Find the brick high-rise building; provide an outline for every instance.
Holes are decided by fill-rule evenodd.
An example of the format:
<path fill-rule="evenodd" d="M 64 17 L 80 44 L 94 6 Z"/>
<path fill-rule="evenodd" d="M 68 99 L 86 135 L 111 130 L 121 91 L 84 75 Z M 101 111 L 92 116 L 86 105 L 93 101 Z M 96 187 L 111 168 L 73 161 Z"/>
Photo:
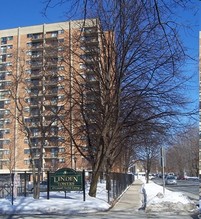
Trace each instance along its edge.
<path fill-rule="evenodd" d="M 89 79 L 94 82 L 94 78 L 88 67 L 86 67 L 86 63 L 90 64 L 89 47 L 94 53 L 99 51 L 98 32 L 98 22 L 95 20 L 78 21 L 74 21 L 15 28 L 13 29 L 0 30 L 1 47 L 0 52 L 0 174 L 15 172 L 21 173 L 31 171 L 30 162 L 33 157 L 36 167 L 42 162 L 43 171 L 50 170 L 54 170 L 60 167 L 70 167 L 79 169 L 88 167 L 88 163 L 84 158 L 79 155 L 77 157 L 73 143 L 68 136 L 67 131 L 62 124 L 62 120 L 71 131 L 75 128 L 72 120 L 79 119 L 74 111 L 77 109 L 73 107 L 72 95 L 76 96 L 75 86 L 73 81 L 76 77 L 76 71 L 80 75 L 87 71 Z M 85 62 L 81 62 L 84 58 Z"/>

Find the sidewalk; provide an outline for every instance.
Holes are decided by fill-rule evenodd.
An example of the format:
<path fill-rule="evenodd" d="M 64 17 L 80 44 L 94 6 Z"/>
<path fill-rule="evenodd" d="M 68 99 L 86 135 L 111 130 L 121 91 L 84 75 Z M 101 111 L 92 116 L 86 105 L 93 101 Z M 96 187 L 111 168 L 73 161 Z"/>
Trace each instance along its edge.
<path fill-rule="evenodd" d="M 115 205 L 110 211 L 138 211 L 139 208 L 142 207 L 143 195 L 141 192 L 141 188 L 143 184 L 144 183 L 140 180 L 139 179 L 135 180 L 133 184 L 128 188 L 119 200 Z"/>
<path fill-rule="evenodd" d="M 143 183 L 140 179 L 136 179 L 132 185 L 128 188 L 120 198 L 113 208 L 111 208 L 109 212 L 113 214 L 120 215 L 121 213 L 125 213 L 129 214 L 129 212 L 132 216 L 132 219 L 136 218 L 145 219 L 149 218 L 162 219 L 198 219 L 198 215 L 177 215 L 165 212 L 163 213 L 147 213 L 143 210 L 139 210 L 140 208 L 144 206 L 143 204 L 144 196 L 143 198 L 142 187 Z"/>

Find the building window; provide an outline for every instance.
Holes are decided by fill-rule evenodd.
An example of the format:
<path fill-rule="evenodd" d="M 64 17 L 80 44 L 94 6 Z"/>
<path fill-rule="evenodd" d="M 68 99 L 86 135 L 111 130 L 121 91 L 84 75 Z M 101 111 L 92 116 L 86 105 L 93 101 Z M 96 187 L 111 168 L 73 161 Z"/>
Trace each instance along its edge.
<path fill-rule="evenodd" d="M 5 134 L 9 134 L 10 133 L 10 129 L 5 129 L 4 132 Z"/>
<path fill-rule="evenodd" d="M 5 100 L 4 103 L 6 104 L 10 104 L 11 101 L 9 100 Z"/>
<path fill-rule="evenodd" d="M 0 62 L 6 62 L 6 57 L 8 56 L 4 55 L 1 55 L 0 58 Z"/>
<path fill-rule="evenodd" d="M 9 41 L 13 40 L 13 36 L 8 36 L 7 39 Z"/>
<path fill-rule="evenodd" d="M 62 153 L 66 152 L 65 151 L 65 148 L 59 148 L 59 152 Z"/>
<path fill-rule="evenodd" d="M 65 163 L 65 158 L 60 158 L 59 161 L 59 163 Z"/>
<path fill-rule="evenodd" d="M 51 35 L 51 37 L 57 37 L 58 33 L 56 32 L 52 32 Z"/>
<path fill-rule="evenodd" d="M 30 165 L 31 162 L 29 158 L 28 160 L 24 160 L 24 164 L 26 165 Z"/>
<path fill-rule="evenodd" d="M 7 37 L 1 37 L 1 44 L 7 44 Z"/>
<path fill-rule="evenodd" d="M 11 58 L 12 56 L 12 54 L 7 54 L 7 58 Z"/>
<path fill-rule="evenodd" d="M 7 46 L 2 46 L 1 49 L 1 53 L 6 53 L 7 51 Z"/>
<path fill-rule="evenodd" d="M 24 154 L 30 154 L 30 149 L 24 149 Z"/>
<path fill-rule="evenodd" d="M 27 38 L 36 39 L 40 39 L 42 36 L 42 34 L 40 33 L 36 33 L 38 34 L 27 34 Z"/>
<path fill-rule="evenodd" d="M 11 71 L 7 71 L 6 74 L 8 76 L 12 74 L 12 72 Z"/>
<path fill-rule="evenodd" d="M 58 34 L 63 34 L 64 32 L 64 30 L 60 30 L 59 29 Z"/>
<path fill-rule="evenodd" d="M 10 154 L 10 151 L 8 150 L 4 150 L 4 154 L 6 155 Z"/>
<path fill-rule="evenodd" d="M 8 139 L 4 140 L 0 140 L 0 142 L 1 142 L 6 145 L 10 144 L 10 140 Z"/>
<path fill-rule="evenodd" d="M 60 66 L 59 68 L 58 66 L 58 70 L 64 70 L 65 69 L 64 66 Z"/>
<path fill-rule="evenodd" d="M 12 62 L 8 62 L 7 61 L 6 66 L 12 66 Z"/>
<path fill-rule="evenodd" d="M 31 47 L 32 46 L 32 42 L 28 42 L 30 43 L 27 43 L 27 47 Z"/>
<path fill-rule="evenodd" d="M 8 44 L 7 49 L 12 49 L 13 47 L 13 45 L 9 45 Z"/>
<path fill-rule="evenodd" d="M 6 119 L 5 120 L 5 124 L 10 124 L 11 122 L 12 121 L 8 118 Z"/>
<path fill-rule="evenodd" d="M 80 69 L 86 69 L 86 65 L 84 63 L 80 63 Z"/>
<path fill-rule="evenodd" d="M 25 107 L 24 110 L 24 112 L 30 112 L 30 108 L 29 107 Z"/>
<path fill-rule="evenodd" d="M 63 43 L 64 41 L 63 37 L 62 39 L 58 39 L 59 44 L 60 43 Z"/>
<path fill-rule="evenodd" d="M 32 51 L 28 51 L 27 50 L 26 55 L 32 55 Z"/>

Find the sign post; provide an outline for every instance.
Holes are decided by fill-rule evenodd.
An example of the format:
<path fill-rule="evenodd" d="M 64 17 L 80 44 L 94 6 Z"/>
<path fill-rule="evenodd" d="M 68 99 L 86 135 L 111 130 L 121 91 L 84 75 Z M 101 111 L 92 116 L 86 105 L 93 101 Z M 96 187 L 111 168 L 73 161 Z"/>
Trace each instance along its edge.
<path fill-rule="evenodd" d="M 161 147 L 160 159 L 161 161 L 162 170 L 163 184 L 163 196 L 165 193 L 165 170 L 164 172 L 165 168 L 166 161 L 165 156 L 165 151 L 164 147 Z"/>

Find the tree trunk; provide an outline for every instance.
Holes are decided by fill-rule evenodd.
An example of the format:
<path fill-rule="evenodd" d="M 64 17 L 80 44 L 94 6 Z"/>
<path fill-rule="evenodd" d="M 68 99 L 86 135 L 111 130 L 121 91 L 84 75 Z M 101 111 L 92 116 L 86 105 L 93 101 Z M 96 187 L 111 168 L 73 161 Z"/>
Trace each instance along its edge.
<path fill-rule="evenodd" d="M 98 171 L 96 171 L 92 173 L 91 186 L 90 184 L 89 196 L 94 197 L 96 197 L 97 187 L 98 181 L 100 176 L 100 172 Z"/>

